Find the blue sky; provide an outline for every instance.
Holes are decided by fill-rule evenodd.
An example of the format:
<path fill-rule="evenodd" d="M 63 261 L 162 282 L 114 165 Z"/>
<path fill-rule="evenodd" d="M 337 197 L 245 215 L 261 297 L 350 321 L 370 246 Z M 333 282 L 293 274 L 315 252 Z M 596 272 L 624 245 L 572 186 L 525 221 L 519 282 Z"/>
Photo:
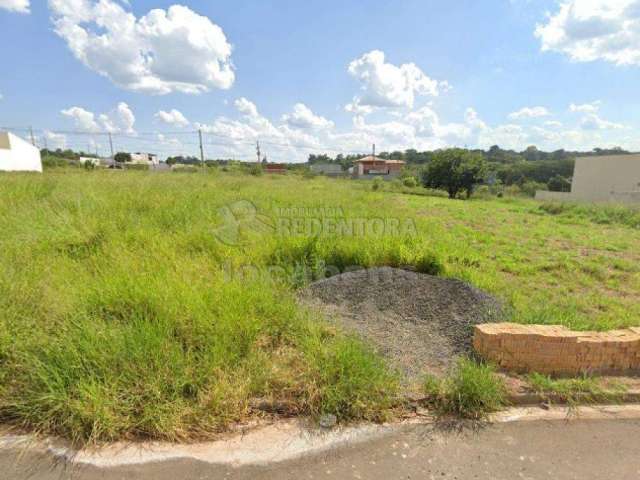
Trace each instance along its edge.
<path fill-rule="evenodd" d="M 159 151 L 163 154 L 194 152 L 195 130 L 203 129 L 208 157 L 229 156 L 249 159 L 253 154 L 252 143 L 260 139 L 271 160 L 303 161 L 309 153 L 367 151 L 375 141 L 379 150 L 436 148 L 450 145 L 523 147 L 586 149 L 616 145 L 639 150 L 640 0 L 494 0 L 453 2 L 418 0 L 316 1 L 262 1 L 66 0 L 0 0 L 0 43 L 6 68 L 0 79 L 0 126 L 34 126 L 39 143 L 81 148 L 90 143 L 107 154 L 104 132 L 110 131 L 122 147 Z"/>

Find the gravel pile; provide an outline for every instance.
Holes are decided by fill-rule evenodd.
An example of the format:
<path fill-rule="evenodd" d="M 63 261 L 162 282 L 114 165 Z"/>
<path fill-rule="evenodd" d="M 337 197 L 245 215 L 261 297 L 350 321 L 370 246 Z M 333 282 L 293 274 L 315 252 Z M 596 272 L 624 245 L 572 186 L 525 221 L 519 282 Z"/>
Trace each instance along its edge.
<path fill-rule="evenodd" d="M 457 356 L 470 351 L 474 324 L 498 321 L 500 313 L 500 303 L 493 297 L 462 281 L 431 276 L 394 268 L 377 268 L 346 273 L 313 283 L 303 293 L 304 302 L 319 309 L 347 329 L 355 332 L 375 346 L 377 350 L 405 373 L 408 379 L 418 379 L 424 372 L 441 373 L 449 367 Z"/>

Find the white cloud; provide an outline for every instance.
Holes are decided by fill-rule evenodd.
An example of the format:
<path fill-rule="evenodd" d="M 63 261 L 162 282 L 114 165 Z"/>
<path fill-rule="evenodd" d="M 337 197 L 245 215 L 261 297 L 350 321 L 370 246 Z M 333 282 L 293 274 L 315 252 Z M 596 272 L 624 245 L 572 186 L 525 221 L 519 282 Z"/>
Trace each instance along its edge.
<path fill-rule="evenodd" d="M 603 60 L 619 65 L 640 65 L 640 2 L 636 0 L 569 0 L 561 3 L 559 10 L 549 16 L 545 24 L 536 25 L 535 35 L 540 39 L 543 51 L 554 51 L 566 54 L 574 61 L 583 62 Z"/>
<path fill-rule="evenodd" d="M 59 148 L 63 149 L 67 147 L 66 146 L 67 139 L 65 135 L 52 132 L 48 130 L 45 130 L 43 135 L 45 140 L 44 142 L 47 146 L 47 148 L 51 149 L 55 149 Z"/>
<path fill-rule="evenodd" d="M 98 131 L 100 128 L 97 122 L 96 122 L 94 113 L 86 110 L 81 107 L 74 106 L 68 109 L 62 110 L 61 114 L 72 119 L 73 119 L 75 126 L 81 130 L 93 132 L 94 131 Z"/>
<path fill-rule="evenodd" d="M 379 152 L 410 149 L 425 150 L 454 146 L 474 148 L 479 147 L 486 148 L 496 144 L 502 147 L 521 150 L 530 145 L 549 151 L 561 148 L 579 150 L 589 150 L 597 146 L 627 145 L 616 132 L 626 132 L 619 129 L 611 122 L 599 121 L 597 130 L 587 130 L 578 123 L 565 129 L 562 123 L 551 120 L 538 125 L 516 124 L 488 125 L 473 108 L 466 109 L 460 121 L 444 122 L 432 106 L 425 106 L 409 112 L 388 112 L 387 118 L 374 122 L 362 115 L 354 115 L 351 128 L 314 129 L 302 124 L 297 127 L 290 123 L 286 115 L 280 118 L 281 123 L 276 123 L 261 115 L 253 102 L 245 98 L 236 100 L 235 105 L 239 115 L 238 120 L 219 116 L 210 124 L 197 126 L 205 131 L 205 148 L 207 152 L 215 151 L 214 156 L 239 158 L 249 160 L 255 159 L 255 141 L 260 141 L 262 153 L 267 155 L 270 161 L 304 161 L 310 153 L 344 154 L 369 152 L 374 142 Z"/>
<path fill-rule="evenodd" d="M 509 116 L 510 119 L 515 120 L 531 118 L 537 118 L 551 115 L 550 113 L 545 107 L 539 106 L 533 107 L 524 107 L 517 111 L 510 113 Z"/>
<path fill-rule="evenodd" d="M 62 110 L 61 114 L 73 120 L 76 128 L 88 132 L 92 132 L 105 131 L 113 133 L 121 132 L 130 134 L 135 133 L 134 126 L 136 120 L 134 115 L 129 106 L 124 102 L 120 102 L 113 110 L 108 113 L 104 113 L 97 116 L 92 112 L 77 106 Z"/>
<path fill-rule="evenodd" d="M 595 102 L 582 104 L 570 104 L 569 109 L 571 112 L 594 113 L 598 112 L 601 104 L 600 100 Z"/>
<path fill-rule="evenodd" d="M 626 127 L 621 124 L 605 120 L 600 117 L 595 113 L 589 113 L 582 118 L 581 123 L 581 127 L 586 130 L 600 130 L 619 129 L 623 129 Z"/>
<path fill-rule="evenodd" d="M 231 60 L 232 49 L 222 29 L 208 18 L 197 14 L 185 6 L 173 5 L 166 10 L 154 9 L 138 19 L 113 0 L 48 0 L 56 33 L 65 40 L 75 57 L 92 70 L 108 78 L 119 87 L 134 91 L 153 94 L 167 94 L 175 91 L 191 94 L 206 92 L 213 88 L 228 89 L 234 84 L 235 76 Z"/>
<path fill-rule="evenodd" d="M 334 126 L 333 122 L 321 116 L 315 115 L 310 108 L 309 108 L 304 104 L 298 103 L 293 106 L 293 113 L 282 115 L 282 121 L 294 128 L 318 130 L 330 128 Z"/>
<path fill-rule="evenodd" d="M 0 9 L 4 9 L 13 12 L 22 13 L 26 14 L 30 13 L 30 0 L 0 0 Z"/>
<path fill-rule="evenodd" d="M 429 77 L 417 66 L 413 63 L 405 64 L 398 66 L 385 62 L 385 53 L 378 50 L 373 50 L 354 60 L 348 65 L 348 72 L 360 81 L 362 94 L 353 98 L 353 102 L 345 107 L 349 111 L 357 113 L 363 113 L 362 109 L 369 107 L 404 107 L 413 108 L 416 96 L 437 96 L 441 90 L 445 90 L 450 86 L 445 82 L 439 82 Z"/>
<path fill-rule="evenodd" d="M 244 97 L 242 97 L 234 101 L 234 105 L 238 111 L 248 116 L 253 117 L 257 117 L 258 113 L 257 108 L 255 104 Z"/>
<path fill-rule="evenodd" d="M 190 122 L 186 118 L 178 109 L 173 109 L 167 112 L 167 111 L 162 110 L 159 111 L 153 116 L 163 123 L 174 126 L 179 127 L 184 127 L 188 126 Z"/>

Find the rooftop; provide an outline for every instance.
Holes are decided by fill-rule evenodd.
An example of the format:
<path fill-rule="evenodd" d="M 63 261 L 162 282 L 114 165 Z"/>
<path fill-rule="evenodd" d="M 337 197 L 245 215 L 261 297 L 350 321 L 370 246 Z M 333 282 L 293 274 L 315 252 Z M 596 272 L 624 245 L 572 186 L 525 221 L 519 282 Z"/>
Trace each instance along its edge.
<path fill-rule="evenodd" d="M 405 164 L 405 162 L 401 160 L 387 159 L 383 159 L 379 157 L 369 156 L 362 158 L 355 161 L 354 163 L 375 162 L 381 162 L 387 164 Z"/>

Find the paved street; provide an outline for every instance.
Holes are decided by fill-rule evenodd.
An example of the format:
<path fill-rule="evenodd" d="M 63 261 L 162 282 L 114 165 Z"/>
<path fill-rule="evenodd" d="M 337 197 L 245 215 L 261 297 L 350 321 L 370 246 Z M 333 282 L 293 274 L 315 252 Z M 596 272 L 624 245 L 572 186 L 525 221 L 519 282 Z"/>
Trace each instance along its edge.
<path fill-rule="evenodd" d="M 555 479 L 640 479 L 640 420 L 584 420 L 567 423 L 542 421 L 498 424 L 476 431 L 442 432 L 426 426 L 413 426 L 383 438 L 309 458 L 262 467 L 231 468 L 183 460 L 102 470 L 91 467 L 70 469 L 39 455 L 23 454 L 20 459 L 16 453 L 0 452 L 0 477 L 8 479 L 56 480 L 61 479 L 90 480 L 140 479 L 147 480 L 218 479 L 276 479 L 280 480 L 327 479 Z"/>

